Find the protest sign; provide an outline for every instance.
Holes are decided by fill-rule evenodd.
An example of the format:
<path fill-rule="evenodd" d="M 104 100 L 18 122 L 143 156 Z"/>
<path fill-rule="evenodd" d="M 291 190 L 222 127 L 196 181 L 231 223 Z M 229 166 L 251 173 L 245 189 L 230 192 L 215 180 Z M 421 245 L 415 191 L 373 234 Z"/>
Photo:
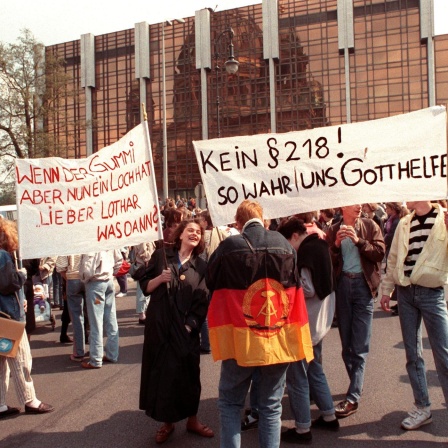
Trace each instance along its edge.
<path fill-rule="evenodd" d="M 287 133 L 233 137 L 193 142 L 210 212 L 214 225 L 223 225 L 233 222 L 237 206 L 245 199 L 257 200 L 263 206 L 265 218 L 277 218 L 303 212 L 367 202 L 374 202 L 441 199 L 447 197 L 447 142 L 446 109 L 440 105 L 418 111 L 377 120 Z"/>
<path fill-rule="evenodd" d="M 159 209 L 147 123 L 143 122 L 128 133 L 117 142 L 84 159 L 45 158 L 41 159 L 16 159 L 16 186 L 19 238 L 19 256 L 24 259 L 48 256 L 78 254 L 118 248 L 156 240 L 162 238 L 159 216 Z"/>

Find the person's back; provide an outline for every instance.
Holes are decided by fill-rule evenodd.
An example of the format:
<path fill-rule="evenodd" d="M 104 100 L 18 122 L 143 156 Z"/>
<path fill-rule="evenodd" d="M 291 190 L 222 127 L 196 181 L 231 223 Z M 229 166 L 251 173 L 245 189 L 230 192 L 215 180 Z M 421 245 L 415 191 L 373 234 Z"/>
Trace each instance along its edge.
<path fill-rule="evenodd" d="M 240 447 L 240 414 L 253 374 L 258 374 L 259 396 L 259 439 L 261 447 L 274 447 L 280 445 L 281 413 L 281 403 L 286 372 L 289 362 L 312 357 L 312 349 L 303 294 L 298 282 L 295 251 L 281 234 L 264 229 L 261 206 L 256 201 L 244 201 L 238 208 L 236 215 L 237 226 L 243 234 L 229 237 L 222 242 L 210 258 L 206 281 L 212 296 L 208 317 L 213 358 L 222 361 L 218 403 L 221 421 L 221 448 Z"/>
<path fill-rule="evenodd" d="M 96 252 L 82 255 L 80 263 L 80 278 L 85 284 L 87 310 L 89 319 L 90 327 L 89 348 L 90 346 L 90 360 L 81 362 L 82 367 L 88 369 L 98 369 L 102 367 L 103 361 L 110 362 L 117 362 L 119 349 L 119 342 L 118 327 L 116 315 L 115 296 L 113 276 L 120 268 L 122 261 L 120 250 Z M 103 326 L 106 333 L 107 339 L 103 353 Z"/>
<path fill-rule="evenodd" d="M 73 348 L 73 352 L 70 356 L 70 360 L 77 362 L 82 362 L 85 356 L 86 332 L 88 325 L 84 324 L 87 319 L 87 313 L 84 313 L 85 299 L 85 286 L 80 277 L 80 268 L 81 256 L 80 254 L 65 256 L 59 256 L 56 261 L 56 270 L 61 273 L 62 277 L 66 280 L 66 288 L 67 304 L 73 328 L 74 341 Z"/>
<path fill-rule="evenodd" d="M 286 296 L 297 292 L 298 282 L 295 252 L 285 238 L 277 232 L 268 231 L 256 220 L 247 221 L 242 234 L 229 237 L 221 243 L 209 261 L 207 284 L 213 294 L 209 312 L 209 324 L 211 328 L 212 352 L 215 360 L 233 358 L 237 360 L 238 364 L 247 366 L 275 364 L 283 357 L 283 362 L 291 362 L 304 357 L 302 353 L 298 355 L 291 352 L 281 354 L 270 350 L 262 354 L 265 336 L 272 337 L 271 342 L 275 340 L 274 333 L 282 328 L 286 321 L 299 310 L 295 308 L 290 309 L 286 302 Z M 243 323 L 243 328 L 247 324 L 251 331 L 249 335 L 251 344 L 242 348 L 240 344 L 245 342 L 238 340 L 241 335 L 239 323 L 234 322 L 235 334 L 230 341 L 221 331 L 222 316 L 241 318 L 243 314 L 246 319 Z M 253 307 L 261 307 L 256 313 L 247 310 Z M 279 309 L 273 310 L 272 305 L 275 298 Z M 288 326 L 292 334 L 297 328 Z M 241 309 L 235 308 L 236 301 L 241 305 Z M 299 294 L 303 294 L 300 288 Z"/>
<path fill-rule="evenodd" d="M 204 210 L 199 213 L 199 218 L 201 225 L 204 229 L 204 237 L 205 247 L 204 252 L 200 255 L 207 263 L 211 255 L 225 238 L 227 238 L 228 234 L 219 228 L 214 226 L 213 225 L 210 214 L 208 210 Z"/>
<path fill-rule="evenodd" d="M 204 230 L 204 234 L 203 237 L 205 245 L 205 249 L 200 255 L 201 258 L 208 263 L 210 256 L 224 239 L 228 237 L 227 233 L 217 227 L 214 227 L 208 210 L 202 210 L 198 216 L 201 226 Z M 200 350 L 202 354 L 210 354 L 211 350 L 209 337 L 208 322 L 208 318 L 206 317 L 200 331 L 200 339 L 201 341 Z"/>

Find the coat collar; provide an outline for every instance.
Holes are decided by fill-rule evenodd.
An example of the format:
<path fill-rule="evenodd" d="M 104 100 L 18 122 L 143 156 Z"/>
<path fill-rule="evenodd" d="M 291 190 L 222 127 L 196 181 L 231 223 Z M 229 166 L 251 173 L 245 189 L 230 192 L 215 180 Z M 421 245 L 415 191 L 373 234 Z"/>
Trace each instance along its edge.
<path fill-rule="evenodd" d="M 244 224 L 241 234 L 242 233 L 246 230 L 247 226 L 248 227 L 254 224 L 259 224 L 262 226 L 264 226 L 263 221 L 257 218 L 254 218 L 249 220 Z"/>
<path fill-rule="evenodd" d="M 178 265 L 178 250 L 175 248 L 170 248 L 172 247 L 164 249 L 166 250 L 166 255 L 167 261 L 177 267 Z M 187 263 L 188 264 L 192 266 L 196 271 L 197 269 L 197 257 L 192 256 Z M 187 264 L 182 265 L 185 267 L 186 265 Z"/>

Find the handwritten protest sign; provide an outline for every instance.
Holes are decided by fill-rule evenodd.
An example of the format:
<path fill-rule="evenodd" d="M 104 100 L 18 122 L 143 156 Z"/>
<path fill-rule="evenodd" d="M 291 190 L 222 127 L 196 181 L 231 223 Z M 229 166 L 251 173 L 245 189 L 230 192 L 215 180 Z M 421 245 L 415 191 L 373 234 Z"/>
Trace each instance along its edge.
<path fill-rule="evenodd" d="M 136 127 L 117 142 L 84 159 L 45 158 L 41 159 L 21 159 L 16 161 L 16 187 L 19 237 L 21 258 L 38 258 L 46 256 L 79 254 L 117 248 L 160 239 L 162 235 L 160 226 L 158 200 L 155 184 L 149 136 L 146 121 Z"/>
<path fill-rule="evenodd" d="M 245 199 L 255 199 L 263 206 L 265 218 L 279 218 L 297 213 L 368 202 L 442 199 L 447 197 L 447 143 L 446 108 L 437 106 L 410 113 L 372 121 L 341 125 L 280 134 L 269 134 L 235 137 L 193 142 L 210 212 L 214 225 L 223 225 L 233 222 L 237 206 Z"/>

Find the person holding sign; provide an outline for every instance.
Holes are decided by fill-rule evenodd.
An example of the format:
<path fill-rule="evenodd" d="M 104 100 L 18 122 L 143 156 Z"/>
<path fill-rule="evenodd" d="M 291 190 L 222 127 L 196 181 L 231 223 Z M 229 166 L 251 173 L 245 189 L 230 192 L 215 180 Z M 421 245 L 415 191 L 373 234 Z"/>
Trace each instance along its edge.
<path fill-rule="evenodd" d="M 197 416 L 201 393 L 200 372 L 200 343 L 199 332 L 207 314 L 208 304 L 208 293 L 205 283 L 206 262 L 199 257 L 204 248 L 204 231 L 198 220 L 183 220 L 176 228 L 172 236 L 173 247 L 157 249 L 153 254 L 143 275 L 139 280 L 142 291 L 151 296 L 146 315 L 142 363 L 139 407 L 149 416 L 158 421 L 164 422 L 157 432 L 155 439 L 157 443 L 164 443 L 175 429 L 174 423 L 187 418 L 186 431 L 205 437 L 213 437 L 214 433 L 209 427 L 199 422 Z"/>
<path fill-rule="evenodd" d="M 54 407 L 37 399 L 31 374 L 32 359 L 28 339 L 25 331 L 21 338 L 16 357 L 8 357 L 0 355 L 0 420 L 20 413 L 20 408 L 6 406 L 6 394 L 8 389 L 10 373 L 14 381 L 18 398 L 25 406 L 25 413 L 32 414 L 40 414 L 54 411 Z M 24 315 L 23 300 L 18 300 L 18 294 L 26 280 L 26 269 L 17 270 L 13 260 L 13 255 L 18 247 L 18 239 L 17 230 L 14 222 L 1 218 L 0 223 L 0 311 L 7 314 L 14 320 L 18 321 L 23 320 Z"/>
<path fill-rule="evenodd" d="M 381 229 L 374 221 L 368 218 L 361 218 L 361 204 L 342 207 L 342 220 L 331 227 L 327 235 L 336 283 L 336 311 L 338 318 L 338 325 L 342 346 L 342 356 L 350 381 L 345 400 L 339 403 L 335 408 L 337 418 L 344 418 L 356 412 L 363 388 L 364 374 L 370 343 L 372 325 L 374 301 L 380 282 L 380 270 L 385 251 L 385 246 Z"/>
<path fill-rule="evenodd" d="M 402 422 L 401 427 L 407 430 L 414 430 L 432 422 L 432 417 L 426 377 L 425 364 L 422 354 L 423 349 L 422 338 L 422 319 L 424 321 L 434 358 L 438 376 L 445 400 L 448 404 L 448 318 L 444 286 L 448 281 L 448 213 L 438 204 L 433 204 L 429 201 L 406 202 L 408 207 L 414 211 L 401 219 L 396 229 L 389 252 L 386 275 L 383 279 L 381 305 L 384 311 L 390 311 L 390 296 L 396 287 L 400 323 L 406 355 L 406 366 L 415 401 L 413 408 Z"/>

